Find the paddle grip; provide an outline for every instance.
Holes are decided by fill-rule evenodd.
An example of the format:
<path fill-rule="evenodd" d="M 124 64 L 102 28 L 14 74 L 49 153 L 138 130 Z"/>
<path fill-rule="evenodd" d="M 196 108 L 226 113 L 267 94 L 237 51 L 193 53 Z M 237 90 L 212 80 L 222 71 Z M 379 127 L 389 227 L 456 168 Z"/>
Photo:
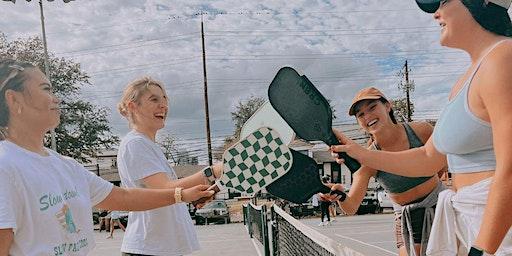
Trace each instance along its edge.
<path fill-rule="evenodd" d="M 331 193 L 329 194 L 333 195 L 335 194 L 340 196 L 340 197 L 339 201 L 343 202 L 346 199 L 347 195 L 345 192 L 337 190 L 333 190 L 329 192 Z"/>
<path fill-rule="evenodd" d="M 204 197 L 192 202 L 192 203 L 197 209 L 197 205 L 206 203 L 208 201 L 213 197 L 220 191 L 219 187 L 215 184 L 214 184 L 207 189 L 208 190 L 213 190 L 215 192 L 212 196 L 208 197 Z"/>
<path fill-rule="evenodd" d="M 339 158 L 343 158 L 344 159 L 344 163 L 350 171 L 351 173 L 355 173 L 361 166 L 359 162 L 344 152 L 339 152 L 341 153 L 338 153 Z M 329 146 L 334 145 L 339 145 L 340 143 L 334 134 L 335 133 L 331 133 L 330 139 L 326 142 Z"/>

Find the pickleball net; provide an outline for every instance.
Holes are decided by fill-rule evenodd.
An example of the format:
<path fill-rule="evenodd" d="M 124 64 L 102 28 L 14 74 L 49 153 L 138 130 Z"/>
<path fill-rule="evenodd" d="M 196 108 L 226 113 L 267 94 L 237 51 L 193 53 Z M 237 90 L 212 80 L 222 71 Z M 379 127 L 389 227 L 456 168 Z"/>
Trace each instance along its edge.
<path fill-rule="evenodd" d="M 268 249 L 264 250 L 266 255 L 287 256 L 309 256 L 313 255 L 326 256 L 362 256 L 362 254 L 349 248 L 326 236 L 299 221 L 287 213 L 276 205 L 270 206 L 270 212 L 261 211 L 262 209 L 251 204 L 247 204 L 244 208 L 246 214 L 250 215 L 246 223 L 250 233 L 253 232 L 253 237 L 263 245 L 268 244 Z M 267 214 L 271 214 L 266 227 L 262 221 L 267 217 L 262 218 L 262 216 Z M 268 240 L 266 240 L 264 235 L 265 231 L 269 233 Z"/>

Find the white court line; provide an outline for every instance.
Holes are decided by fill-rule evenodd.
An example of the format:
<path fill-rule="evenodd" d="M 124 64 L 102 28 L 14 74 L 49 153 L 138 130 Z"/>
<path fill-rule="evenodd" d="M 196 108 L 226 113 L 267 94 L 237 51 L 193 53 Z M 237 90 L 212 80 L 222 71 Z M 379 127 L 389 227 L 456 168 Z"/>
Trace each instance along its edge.
<path fill-rule="evenodd" d="M 259 256 L 263 256 L 263 254 L 261 252 L 259 247 L 257 243 L 256 243 L 254 238 L 251 239 L 251 240 Z"/>
<path fill-rule="evenodd" d="M 399 255 L 395 252 L 393 252 L 385 249 L 368 243 L 355 239 L 345 236 L 338 234 L 334 234 L 337 236 L 346 239 L 354 241 L 371 247 L 384 251 L 393 255 Z"/>
<path fill-rule="evenodd" d="M 222 239 L 218 240 L 220 239 L 214 240 L 207 240 L 201 239 L 200 242 L 203 243 L 223 243 L 221 242 L 230 243 L 239 241 L 242 242 L 247 241 L 247 239 Z"/>
<path fill-rule="evenodd" d="M 390 240 L 392 241 L 387 241 L 373 242 L 373 244 L 379 244 L 390 243 L 394 243 L 397 241 L 395 240 Z"/>
<path fill-rule="evenodd" d="M 393 232 L 389 230 L 376 230 L 378 231 L 364 232 L 343 232 L 344 234 L 348 234 L 352 235 L 352 234 L 356 235 L 361 234 L 369 234 L 380 233 L 384 233 Z"/>

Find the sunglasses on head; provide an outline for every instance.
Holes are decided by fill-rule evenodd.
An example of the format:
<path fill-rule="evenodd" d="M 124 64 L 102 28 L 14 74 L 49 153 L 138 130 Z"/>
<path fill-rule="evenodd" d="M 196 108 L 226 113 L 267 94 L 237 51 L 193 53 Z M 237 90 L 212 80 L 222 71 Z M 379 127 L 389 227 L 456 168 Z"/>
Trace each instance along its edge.
<path fill-rule="evenodd" d="M 26 69 L 18 65 L 12 64 L 14 65 L 9 65 L 8 67 L 12 69 L 7 76 L 7 77 L 0 85 L 0 90 L 3 90 L 4 88 L 10 80 L 14 78 L 21 72 L 25 70 Z"/>

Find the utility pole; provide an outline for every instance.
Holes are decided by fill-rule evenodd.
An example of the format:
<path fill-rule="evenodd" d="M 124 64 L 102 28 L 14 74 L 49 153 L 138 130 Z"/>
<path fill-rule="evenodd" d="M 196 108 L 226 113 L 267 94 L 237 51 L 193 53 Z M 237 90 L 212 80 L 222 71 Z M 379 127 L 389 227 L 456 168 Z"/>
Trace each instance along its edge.
<path fill-rule="evenodd" d="M 203 69 L 204 81 L 204 100 L 205 104 L 206 126 L 207 139 L 208 157 L 210 167 L 213 164 L 212 157 L 211 141 L 210 130 L 209 114 L 208 97 L 207 83 L 206 62 L 204 34 L 203 13 L 201 10 L 201 28 L 202 50 Z"/>
<path fill-rule="evenodd" d="M 408 62 L 406 59 L 405 63 L 405 67 L 404 65 L 405 70 L 406 88 L 407 107 L 407 116 L 408 122 L 410 122 L 412 121 L 411 117 L 410 104 L 410 96 L 409 92 L 410 88 L 409 75 Z"/>
<path fill-rule="evenodd" d="M 404 69 L 403 74 L 400 70 L 399 75 L 405 78 L 405 82 L 400 82 L 399 87 L 399 89 L 403 90 L 405 92 L 406 96 L 407 117 L 407 121 L 410 122 L 412 121 L 411 114 L 410 92 L 414 91 L 414 82 L 410 81 L 409 78 L 409 72 L 410 70 L 408 66 L 408 61 L 406 60 L 404 65 Z"/>
<path fill-rule="evenodd" d="M 49 68 L 48 57 L 47 42 L 46 38 L 45 25 L 44 18 L 43 5 L 42 0 L 39 0 L 40 12 L 40 14 L 42 29 L 43 44 L 44 50 L 44 62 L 45 74 L 48 79 L 51 80 L 50 67 Z M 55 129 L 52 129 L 50 133 L 51 135 L 51 146 L 52 150 L 57 151 L 56 144 L 56 136 Z"/>

